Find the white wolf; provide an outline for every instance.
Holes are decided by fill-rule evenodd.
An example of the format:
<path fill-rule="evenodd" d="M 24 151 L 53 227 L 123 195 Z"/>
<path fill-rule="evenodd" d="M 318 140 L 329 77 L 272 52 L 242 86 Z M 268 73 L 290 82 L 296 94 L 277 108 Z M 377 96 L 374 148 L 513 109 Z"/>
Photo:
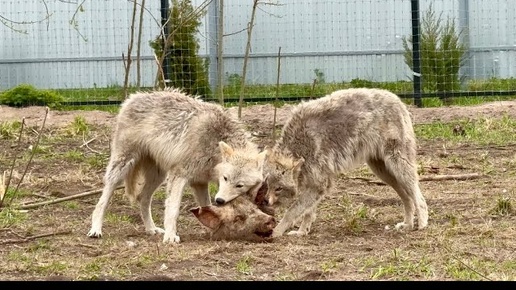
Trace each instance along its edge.
<path fill-rule="evenodd" d="M 187 95 L 176 89 L 169 89 L 162 91 L 132 94 L 121 106 L 112 140 L 110 158 L 104 178 L 105 186 L 91 218 L 92 224 L 87 236 L 101 238 L 103 219 L 111 197 L 115 189 L 121 182 L 125 180 L 125 191 L 128 197 L 139 201 L 142 218 L 147 234 L 164 233 L 163 243 L 180 243 L 180 238 L 177 234 L 177 220 L 183 189 L 187 184 L 191 186 L 198 204 L 202 207 L 211 205 L 208 187 L 209 181 L 224 180 L 224 188 L 220 189 L 241 194 L 248 192 L 255 195 L 263 180 L 263 166 L 267 151 L 260 152 L 256 144 L 250 141 L 250 136 L 240 121 L 232 117 L 219 105 L 207 103 Z M 164 230 L 155 226 L 151 214 L 151 199 L 156 188 L 162 184 L 168 174 L 167 197 L 165 203 Z"/>
<path fill-rule="evenodd" d="M 294 108 L 289 119 L 283 128 L 281 136 L 268 155 L 264 171 L 269 174 L 267 199 L 271 206 L 277 198 L 298 196 L 274 230 L 272 237 L 280 236 L 297 222 L 301 222 L 298 230 L 288 234 L 307 235 L 316 216 L 316 208 L 323 195 L 329 191 L 333 180 L 338 174 L 366 162 L 372 171 L 395 190 L 403 202 L 404 208 L 404 221 L 397 224 L 396 229 L 413 229 L 415 212 L 418 218 L 418 229 L 427 227 L 428 217 L 427 204 L 420 190 L 416 159 L 416 141 L 410 114 L 405 105 L 398 96 L 385 90 L 360 88 L 336 91 L 322 98 L 301 103 Z M 215 198 L 227 199 L 221 191 Z"/>

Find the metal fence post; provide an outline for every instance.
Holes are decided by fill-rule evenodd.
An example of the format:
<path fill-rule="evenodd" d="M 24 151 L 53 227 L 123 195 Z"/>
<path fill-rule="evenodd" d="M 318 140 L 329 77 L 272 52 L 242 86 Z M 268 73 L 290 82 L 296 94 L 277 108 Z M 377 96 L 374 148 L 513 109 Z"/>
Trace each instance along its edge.
<path fill-rule="evenodd" d="M 419 4 L 419 0 L 411 0 L 412 22 L 412 41 L 413 47 L 412 51 L 413 65 L 413 80 L 414 100 L 414 104 L 418 107 L 423 107 L 421 96 L 421 70 L 420 47 L 420 27 Z"/>
<path fill-rule="evenodd" d="M 163 48 L 163 53 L 165 54 L 167 50 L 166 45 L 166 40 L 168 39 L 169 33 L 169 24 L 167 23 L 169 14 L 169 1 L 167 0 L 161 0 L 161 24 L 163 28 L 164 37 L 162 46 Z M 162 64 L 162 69 L 164 76 L 164 86 L 167 87 L 167 81 L 169 78 L 169 57 L 165 56 Z"/>
<path fill-rule="evenodd" d="M 211 1 L 208 8 L 207 20 L 208 22 L 208 44 L 209 66 L 209 83 L 213 94 L 216 90 L 217 86 L 218 61 L 217 58 L 218 32 L 218 21 L 220 16 L 218 15 L 219 5 L 218 1 Z"/>

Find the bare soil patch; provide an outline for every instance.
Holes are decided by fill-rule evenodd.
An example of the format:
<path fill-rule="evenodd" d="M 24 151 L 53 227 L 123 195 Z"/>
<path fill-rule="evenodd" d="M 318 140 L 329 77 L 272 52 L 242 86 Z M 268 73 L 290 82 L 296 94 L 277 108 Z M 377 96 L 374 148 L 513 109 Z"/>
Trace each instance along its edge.
<path fill-rule="evenodd" d="M 392 188 L 367 182 L 363 178 L 377 180 L 365 166 L 344 173 L 318 208 L 318 217 L 310 234 L 304 238 L 285 236 L 268 243 L 255 243 L 235 241 L 211 241 L 206 231 L 187 210 L 196 205 L 191 194 L 185 194 L 178 223 L 182 243 L 174 246 L 161 244 L 161 236 L 149 236 L 144 233 L 138 209 L 130 204 L 121 194 L 116 194 L 108 210 L 101 239 L 91 239 L 86 236 L 90 226 L 90 216 L 97 201 L 98 195 L 18 212 L 4 209 L 0 213 L 0 280 L 486 280 L 516 280 L 515 213 L 501 214 L 494 211 L 505 198 L 515 201 L 516 151 L 511 147 L 477 146 L 466 141 L 454 145 L 446 144 L 446 155 L 443 151 L 444 140 L 419 140 L 419 157 L 422 176 L 444 174 L 485 173 L 485 177 L 474 180 L 457 181 L 453 180 L 420 182 L 430 210 L 429 227 L 422 231 L 399 233 L 385 228 L 402 220 L 402 204 Z M 52 111 L 41 140 L 41 149 L 34 157 L 14 202 L 18 204 L 48 200 L 102 187 L 102 178 L 109 155 L 109 142 L 115 115 L 100 111 Z M 0 171 L 8 170 L 13 154 L 20 158 L 15 167 L 14 184 L 20 179 L 29 155 L 29 146 L 35 142 L 44 114 L 43 107 L 16 108 L 0 107 L 0 122 L 20 120 L 24 117 L 28 126 L 20 146 L 16 146 L 16 140 L 0 136 Z M 504 116 L 516 119 L 516 101 L 504 101 L 468 107 L 410 108 L 416 125 L 435 121 L 452 122 L 462 119 L 497 118 Z M 257 105 L 244 108 L 242 118 L 259 143 L 268 144 L 272 142 L 268 136 L 272 127 L 273 105 Z M 78 114 L 84 117 L 90 129 L 86 135 L 68 133 L 67 128 Z M 158 193 L 154 199 L 153 212 L 156 223 L 162 225 L 164 194 Z M 284 123 L 292 106 L 286 105 L 278 109 L 277 122 L 280 127 Z M 236 114 L 237 108 L 229 108 L 230 112 Z M 285 205 L 277 212 L 280 217 Z M 92 139 L 88 146 L 82 145 Z M 55 235 L 37 237 L 50 233 Z"/>

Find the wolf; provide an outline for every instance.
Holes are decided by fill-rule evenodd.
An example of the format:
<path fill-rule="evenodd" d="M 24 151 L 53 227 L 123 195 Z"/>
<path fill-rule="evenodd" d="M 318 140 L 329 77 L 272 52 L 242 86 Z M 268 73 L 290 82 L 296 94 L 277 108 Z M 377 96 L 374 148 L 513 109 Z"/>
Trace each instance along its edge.
<path fill-rule="evenodd" d="M 104 188 L 91 216 L 91 227 L 86 236 L 97 238 L 102 237 L 102 224 L 109 202 L 116 187 L 124 181 L 125 192 L 129 199 L 139 202 L 141 215 L 147 234 L 164 234 L 162 243 L 180 243 L 180 238 L 177 234 L 177 220 L 184 187 L 188 184 L 192 189 L 197 203 L 201 206 L 207 206 L 211 204 L 208 188 L 209 181 L 225 180 L 225 191 L 229 188 L 234 192 L 256 194 L 263 180 L 263 167 L 267 151 L 260 151 L 241 122 L 224 111 L 222 107 L 215 104 L 204 102 L 197 97 L 190 96 L 175 88 L 146 93 L 142 92 L 132 94 L 122 104 L 117 117 L 115 129 L 112 137 L 110 157 L 104 177 Z M 155 225 L 151 213 L 151 202 L 154 191 L 166 180 L 167 197 L 165 201 L 164 230 Z"/>
<path fill-rule="evenodd" d="M 210 230 L 210 237 L 215 240 L 232 240 L 236 239 L 257 242 L 268 241 L 272 241 L 271 236 L 276 223 L 274 216 L 274 210 L 268 206 L 265 198 L 267 193 L 267 176 L 263 182 L 253 201 L 253 197 L 241 195 L 231 201 L 220 206 L 210 205 L 202 207 L 191 208 L 190 211 L 199 221 L 203 225 Z"/>
<path fill-rule="evenodd" d="M 267 199 L 271 206 L 279 199 L 297 197 L 274 229 L 272 237 L 280 237 L 295 224 L 299 222 L 299 228 L 288 233 L 292 235 L 307 235 L 316 217 L 316 209 L 323 196 L 329 191 L 336 176 L 361 164 L 366 163 L 375 175 L 393 188 L 402 200 L 404 208 L 404 221 L 396 224 L 396 230 L 414 230 L 414 214 L 418 215 L 418 229 L 424 229 L 428 223 L 428 208 L 419 186 L 416 158 L 416 141 L 411 116 L 406 106 L 397 95 L 385 90 L 364 88 L 354 88 L 336 91 L 321 98 L 301 103 L 294 107 L 288 120 L 282 129 L 280 137 L 268 154 L 264 171 L 269 174 Z M 220 191 L 215 199 L 228 200 Z"/>

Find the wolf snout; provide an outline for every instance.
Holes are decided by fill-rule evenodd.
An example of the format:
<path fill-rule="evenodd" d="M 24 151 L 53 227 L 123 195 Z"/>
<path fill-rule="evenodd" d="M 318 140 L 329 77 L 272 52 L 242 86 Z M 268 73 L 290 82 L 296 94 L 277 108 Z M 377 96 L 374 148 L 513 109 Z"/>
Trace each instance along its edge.
<path fill-rule="evenodd" d="M 216 204 L 219 205 L 223 205 L 227 202 L 222 198 L 219 197 L 215 199 Z"/>

